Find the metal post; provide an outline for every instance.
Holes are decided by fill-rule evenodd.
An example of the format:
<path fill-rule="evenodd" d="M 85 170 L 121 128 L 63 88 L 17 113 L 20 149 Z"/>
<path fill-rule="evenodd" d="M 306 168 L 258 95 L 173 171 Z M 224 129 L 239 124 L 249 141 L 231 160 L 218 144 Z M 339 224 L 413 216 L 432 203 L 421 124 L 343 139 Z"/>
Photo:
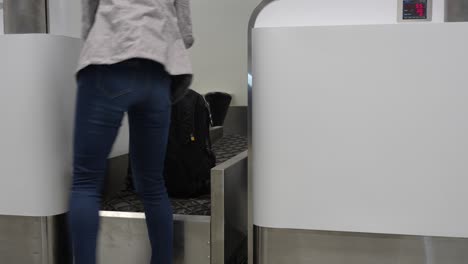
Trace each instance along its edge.
<path fill-rule="evenodd" d="M 445 3 L 445 21 L 448 22 L 461 22 L 468 21 L 468 0 L 446 0 Z"/>
<path fill-rule="evenodd" d="M 4 28 L 5 34 L 37 33 L 47 33 L 48 29 L 47 22 L 47 0 L 4 0 Z"/>

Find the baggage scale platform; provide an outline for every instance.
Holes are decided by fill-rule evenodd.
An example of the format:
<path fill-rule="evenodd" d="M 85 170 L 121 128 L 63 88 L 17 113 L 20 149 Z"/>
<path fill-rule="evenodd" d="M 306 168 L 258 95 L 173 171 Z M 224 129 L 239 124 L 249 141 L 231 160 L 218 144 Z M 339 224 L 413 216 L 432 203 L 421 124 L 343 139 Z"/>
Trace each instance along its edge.
<path fill-rule="evenodd" d="M 241 264 L 246 263 L 247 257 L 247 152 L 247 139 L 241 136 L 231 135 L 222 138 L 213 144 L 213 149 L 217 157 L 217 165 L 212 171 L 212 179 L 211 194 L 194 199 L 171 199 L 174 211 L 174 228 L 175 264 L 215 264 L 220 263 Z M 148 263 L 150 256 L 150 249 L 143 210 L 143 205 L 134 192 L 127 190 L 123 190 L 104 201 L 101 213 L 101 230 L 99 246 L 99 255 L 100 263 L 105 264 Z"/>

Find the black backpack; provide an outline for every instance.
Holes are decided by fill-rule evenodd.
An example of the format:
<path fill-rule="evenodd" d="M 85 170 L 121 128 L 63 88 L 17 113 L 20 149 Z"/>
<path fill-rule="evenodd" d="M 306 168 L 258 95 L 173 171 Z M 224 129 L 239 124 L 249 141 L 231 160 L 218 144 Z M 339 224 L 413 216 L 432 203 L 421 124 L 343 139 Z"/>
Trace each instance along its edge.
<path fill-rule="evenodd" d="M 209 106 L 203 96 L 190 89 L 185 96 L 172 107 L 172 117 L 168 143 L 164 174 L 167 189 L 171 197 L 178 198 L 190 198 L 210 193 L 210 184 L 211 170 L 216 164 L 216 159 L 211 147 L 210 133 L 211 117 Z"/>

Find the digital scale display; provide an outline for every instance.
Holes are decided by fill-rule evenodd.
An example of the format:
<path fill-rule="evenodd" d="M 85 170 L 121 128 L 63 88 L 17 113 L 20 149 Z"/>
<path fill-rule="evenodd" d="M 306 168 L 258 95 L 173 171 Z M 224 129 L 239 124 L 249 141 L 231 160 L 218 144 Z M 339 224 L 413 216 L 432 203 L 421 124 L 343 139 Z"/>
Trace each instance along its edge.
<path fill-rule="evenodd" d="M 417 20 L 419 19 L 424 20 L 428 19 L 428 0 L 403 0 L 402 20 Z"/>

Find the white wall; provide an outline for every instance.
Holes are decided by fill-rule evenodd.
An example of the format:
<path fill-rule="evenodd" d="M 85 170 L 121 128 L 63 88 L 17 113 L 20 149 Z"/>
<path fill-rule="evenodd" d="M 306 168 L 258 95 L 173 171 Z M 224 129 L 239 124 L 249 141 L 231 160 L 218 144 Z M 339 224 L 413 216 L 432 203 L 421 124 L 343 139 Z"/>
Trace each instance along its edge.
<path fill-rule="evenodd" d="M 194 28 L 196 41 L 195 45 L 191 51 L 195 74 L 194 89 L 200 92 L 217 91 L 223 91 L 232 93 L 233 97 L 233 105 L 239 105 L 243 106 L 247 105 L 247 44 L 248 22 L 253 9 L 259 4 L 260 0 L 192 0 L 192 8 Z"/>
<path fill-rule="evenodd" d="M 49 13 L 50 33 L 56 35 L 63 35 L 73 37 L 80 37 L 81 31 L 81 0 L 49 0 Z"/>

